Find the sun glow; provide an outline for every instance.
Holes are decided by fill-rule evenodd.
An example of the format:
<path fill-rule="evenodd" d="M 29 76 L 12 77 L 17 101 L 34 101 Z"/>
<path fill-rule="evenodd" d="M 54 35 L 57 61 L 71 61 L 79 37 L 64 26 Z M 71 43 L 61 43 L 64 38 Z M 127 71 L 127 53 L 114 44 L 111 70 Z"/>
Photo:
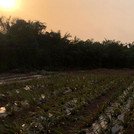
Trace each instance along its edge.
<path fill-rule="evenodd" d="M 16 4 L 16 0 L 0 0 L 0 7 L 7 9 L 10 9 L 15 8 Z"/>

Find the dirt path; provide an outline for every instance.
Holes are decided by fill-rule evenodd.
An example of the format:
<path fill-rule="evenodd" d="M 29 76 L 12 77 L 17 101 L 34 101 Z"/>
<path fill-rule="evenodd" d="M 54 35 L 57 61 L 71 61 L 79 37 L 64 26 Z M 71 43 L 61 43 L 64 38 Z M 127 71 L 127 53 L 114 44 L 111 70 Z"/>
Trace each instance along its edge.
<path fill-rule="evenodd" d="M 37 79 L 45 77 L 43 75 L 39 75 L 25 74 L 1 74 L 0 77 L 0 84 L 3 84 L 17 82 L 22 82 L 31 80 L 37 78 Z"/>

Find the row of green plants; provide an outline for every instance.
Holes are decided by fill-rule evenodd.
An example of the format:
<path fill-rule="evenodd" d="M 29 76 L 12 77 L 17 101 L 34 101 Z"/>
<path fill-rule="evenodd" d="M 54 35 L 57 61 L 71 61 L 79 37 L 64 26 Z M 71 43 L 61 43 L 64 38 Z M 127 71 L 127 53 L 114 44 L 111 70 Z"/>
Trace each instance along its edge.
<path fill-rule="evenodd" d="M 124 123 L 124 134 L 129 134 L 133 133 L 134 127 L 134 96 L 133 96 L 130 107 L 129 111 L 125 114 Z"/>
<path fill-rule="evenodd" d="M 129 85 L 132 80 L 129 76 L 108 75 L 96 74 L 92 74 L 85 72 L 76 74 L 72 73 L 68 74 L 69 73 L 62 73 L 59 75 L 54 75 L 50 77 L 37 80 L 32 80 L 28 82 L 15 83 L 2 85 L 0 86 L 1 98 L 0 96 L 1 102 L 6 102 L 6 105 L 2 104 L 0 106 L 5 106 L 7 111 L 9 115 L 2 120 L 0 127 L 1 127 L 1 131 L 10 133 L 15 132 L 26 134 L 30 132 L 35 133 L 49 133 L 53 132 L 55 133 L 60 131 L 60 127 L 55 127 L 57 123 L 58 125 L 64 120 L 71 120 L 69 116 L 78 112 L 81 108 L 81 107 L 85 106 L 90 103 L 98 97 L 103 95 L 111 89 L 115 88 L 119 89 L 116 92 L 122 91 Z M 19 114 L 21 115 L 24 112 L 26 112 L 19 121 L 16 118 L 10 125 L 10 119 L 14 117 Z M 94 115 L 94 119 L 99 113 Z M 121 89 L 119 88 L 122 83 Z M 55 129 L 58 128 L 58 130 Z"/>
<path fill-rule="evenodd" d="M 28 82 L 24 82 L 18 83 L 1 85 L 0 88 L 1 96 L 1 100 L 2 98 L 5 102 L 7 100 L 11 102 L 12 101 L 22 100 L 29 99 L 28 101 L 31 103 L 35 103 L 31 101 L 34 101 L 37 97 L 38 99 L 41 95 L 45 94 L 45 99 L 48 100 L 52 97 L 59 96 L 59 95 L 61 96 L 71 92 L 75 92 L 81 89 L 89 87 L 93 88 L 92 86 L 98 83 L 99 82 L 101 82 L 101 84 L 106 83 L 106 82 L 109 78 L 106 76 L 102 76 L 100 75 L 96 76 L 92 75 L 90 76 L 86 75 L 83 77 L 82 75 L 77 77 L 69 75 L 63 74 L 65 75 L 53 75 L 52 78 L 45 78 L 38 80 L 33 80 Z M 60 82 L 61 81 L 63 82 Z"/>
<path fill-rule="evenodd" d="M 121 95 L 120 93 L 120 97 L 118 96 L 116 97 L 114 105 L 113 105 L 108 108 L 111 108 L 111 110 L 108 110 L 106 113 L 106 110 L 103 110 L 102 116 L 103 114 L 103 119 L 101 119 L 105 122 L 105 126 L 100 126 L 99 134 L 100 133 L 112 133 L 116 131 L 117 134 L 119 132 L 124 133 L 126 126 L 124 119 L 125 117 L 125 113 L 126 113 L 130 110 L 129 107 L 129 100 L 132 96 L 133 98 L 134 92 L 134 84 L 133 86 L 128 92 L 128 89 L 124 95 L 123 91 Z M 107 105 L 106 109 L 108 107 Z M 111 103 L 109 104 L 111 105 Z M 100 122 L 101 124 L 101 121 Z"/>
<path fill-rule="evenodd" d="M 98 108 L 96 112 L 91 114 L 90 117 L 92 118 L 87 117 L 89 118 L 82 118 L 81 121 L 85 126 L 86 129 L 78 130 L 73 130 L 72 133 L 76 132 L 75 133 L 84 134 L 87 132 L 85 131 L 90 131 L 91 133 L 92 129 L 88 129 L 91 128 L 93 123 L 97 120 L 98 120 L 98 119 L 101 115 L 105 113 L 105 111 L 107 108 L 108 107 L 113 103 L 116 102 L 116 103 L 120 102 L 122 106 L 123 104 L 124 106 L 124 102 L 125 104 L 127 99 L 132 93 L 133 91 L 133 87 L 130 91 L 124 98 L 124 95 L 121 101 L 119 97 L 120 96 L 121 96 L 126 89 L 127 89 L 130 84 L 132 84 L 133 80 L 134 79 L 129 79 L 131 80 L 125 81 L 127 82 L 122 85 L 121 86 L 118 80 L 119 87 L 117 86 L 115 87 L 119 89 L 117 91 L 116 89 L 112 95 L 111 93 L 111 96 L 107 99 L 105 101 L 102 106 L 98 106 Z M 114 107 L 112 112 L 111 110 L 112 116 L 111 114 L 111 119 L 109 117 L 105 115 L 106 120 L 107 120 L 106 122 L 110 123 L 106 125 L 107 127 L 107 129 L 105 129 L 101 128 L 101 132 L 100 130 L 99 133 L 104 133 L 109 132 L 110 134 L 112 126 L 113 125 L 111 120 L 112 120 L 118 116 L 117 113 L 118 115 L 121 111 L 120 110 L 120 108 L 117 108 L 115 105 L 115 109 Z"/>

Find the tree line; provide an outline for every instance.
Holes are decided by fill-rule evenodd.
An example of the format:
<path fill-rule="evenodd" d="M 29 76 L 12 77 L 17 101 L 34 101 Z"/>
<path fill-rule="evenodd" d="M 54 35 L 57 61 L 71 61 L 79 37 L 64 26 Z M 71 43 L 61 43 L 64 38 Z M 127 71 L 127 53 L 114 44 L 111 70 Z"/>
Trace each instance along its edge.
<path fill-rule="evenodd" d="M 48 32 L 46 29 L 46 24 L 38 21 L 27 21 L 22 19 L 18 19 L 2 17 L 0 19 L 0 71 L 6 71 L 16 69 L 81 69 L 104 68 L 134 68 L 134 43 L 124 44 L 118 41 L 112 40 L 105 40 L 101 42 L 98 42 L 91 39 L 84 41 L 76 37 L 74 39 L 70 39 L 71 35 L 67 33 L 63 36 L 62 36 L 60 31 L 56 32 L 52 31 Z"/>

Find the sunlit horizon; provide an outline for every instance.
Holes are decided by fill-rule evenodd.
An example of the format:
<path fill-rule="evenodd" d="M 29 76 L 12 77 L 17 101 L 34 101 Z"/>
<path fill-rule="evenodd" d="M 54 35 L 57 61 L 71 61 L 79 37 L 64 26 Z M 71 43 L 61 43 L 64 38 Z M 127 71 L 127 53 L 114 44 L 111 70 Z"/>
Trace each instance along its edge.
<path fill-rule="evenodd" d="M 9 17 L 10 16 L 24 19 L 29 20 L 38 20 L 47 24 L 47 30 L 49 31 L 51 30 L 56 31 L 60 30 L 62 34 L 65 34 L 66 32 L 70 33 L 73 37 L 76 36 L 79 38 L 84 40 L 89 39 L 93 39 L 96 41 L 103 41 L 106 37 L 106 39 L 115 40 L 123 42 L 133 42 L 134 40 L 134 15 L 131 13 L 134 11 L 133 6 L 134 2 L 132 0 L 128 2 L 127 0 L 123 0 L 115 1 L 117 0 L 110 1 L 104 0 L 100 1 L 94 0 L 95 1 L 89 0 L 80 1 L 74 0 L 67 0 L 69 1 L 63 0 L 34 0 L 34 3 L 32 0 L 26 1 L 28 0 L 16 0 L 17 5 L 16 3 L 15 7 L 6 9 L 0 8 L 0 15 Z M 15 8 L 19 6 L 19 8 Z"/>

